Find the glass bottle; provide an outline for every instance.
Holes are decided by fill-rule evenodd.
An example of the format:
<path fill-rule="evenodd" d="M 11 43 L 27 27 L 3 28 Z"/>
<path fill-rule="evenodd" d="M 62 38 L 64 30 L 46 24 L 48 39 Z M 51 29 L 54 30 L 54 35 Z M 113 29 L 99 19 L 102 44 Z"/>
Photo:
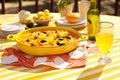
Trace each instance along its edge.
<path fill-rule="evenodd" d="M 87 25 L 88 39 L 94 41 L 95 41 L 95 35 L 98 30 L 99 32 L 99 26 L 96 25 L 100 22 L 100 15 L 98 7 L 97 9 L 97 4 L 96 0 L 90 0 L 91 2 L 90 9 L 88 10 L 87 17 Z"/>

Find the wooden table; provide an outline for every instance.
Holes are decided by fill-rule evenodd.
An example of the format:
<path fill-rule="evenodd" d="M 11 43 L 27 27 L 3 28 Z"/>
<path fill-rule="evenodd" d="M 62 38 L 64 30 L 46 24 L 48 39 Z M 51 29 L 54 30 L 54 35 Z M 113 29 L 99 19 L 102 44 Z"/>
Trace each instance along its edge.
<path fill-rule="evenodd" d="M 120 22 L 120 17 L 116 16 L 102 15 L 100 17 L 102 22 L 103 21 L 108 21 L 114 23 L 114 38 L 113 45 L 111 49 L 111 52 L 108 56 L 112 58 L 112 62 L 110 64 L 104 65 L 100 65 L 97 61 L 101 54 L 95 53 L 97 54 L 89 54 L 87 58 L 87 62 L 86 67 L 82 68 L 66 69 L 59 69 L 55 70 L 51 68 L 46 66 L 42 66 L 37 68 L 32 69 L 23 67 L 19 67 L 11 66 L 0 64 L 0 80 L 33 80 L 120 80 Z M 10 23 L 13 22 L 17 22 L 19 21 L 18 16 L 17 14 L 7 14 L 5 15 L 0 15 L 0 24 Z M 0 38 L 0 48 L 5 47 L 3 46 L 12 45 L 7 41 L 5 41 L 5 39 Z M 58 18 L 59 14 L 56 14 L 55 12 L 55 17 Z M 4 54 L 2 53 L 4 52 L 0 52 L 0 55 Z"/>

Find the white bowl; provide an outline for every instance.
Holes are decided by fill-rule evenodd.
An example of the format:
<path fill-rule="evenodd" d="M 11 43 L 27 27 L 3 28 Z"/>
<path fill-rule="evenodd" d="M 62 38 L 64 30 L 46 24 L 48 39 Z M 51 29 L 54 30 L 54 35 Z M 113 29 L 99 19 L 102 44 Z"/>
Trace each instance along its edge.
<path fill-rule="evenodd" d="M 48 26 L 48 25 L 51 20 L 34 20 L 34 21 L 37 25 L 44 26 Z"/>

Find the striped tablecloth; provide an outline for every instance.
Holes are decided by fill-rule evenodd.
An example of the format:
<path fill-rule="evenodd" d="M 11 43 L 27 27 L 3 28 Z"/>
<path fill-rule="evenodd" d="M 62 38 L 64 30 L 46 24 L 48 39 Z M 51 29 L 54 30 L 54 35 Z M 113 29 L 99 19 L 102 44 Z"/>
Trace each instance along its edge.
<path fill-rule="evenodd" d="M 56 70 L 50 67 L 45 66 L 41 66 L 33 69 L 23 67 L 19 67 L 4 65 L 0 64 L 0 80 L 120 80 L 120 22 L 120 17 L 111 16 L 105 15 L 101 15 L 101 21 L 106 21 L 113 22 L 114 24 L 114 38 L 113 45 L 110 51 L 109 57 L 113 58 L 112 59 L 112 62 L 106 65 L 100 65 L 97 60 L 102 55 L 97 53 L 95 54 L 89 54 L 87 58 L 87 62 L 86 67 L 82 68 L 66 69 L 56 69 Z M 18 21 L 17 15 L 0 15 L 0 24 L 3 24 L 7 22 L 11 22 Z M 0 38 L 0 48 L 1 48 L 13 45 L 9 42 L 5 41 L 5 39 Z M 3 53 L 4 52 L 0 52 L 0 57 Z M 57 14 L 56 15 L 57 17 Z"/>

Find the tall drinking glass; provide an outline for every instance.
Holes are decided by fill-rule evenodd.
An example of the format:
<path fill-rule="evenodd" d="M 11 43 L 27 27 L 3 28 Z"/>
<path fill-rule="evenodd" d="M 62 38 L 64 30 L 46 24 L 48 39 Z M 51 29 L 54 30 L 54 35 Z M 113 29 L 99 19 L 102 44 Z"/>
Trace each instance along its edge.
<path fill-rule="evenodd" d="M 96 34 L 96 42 L 98 46 L 98 47 L 101 51 L 103 55 L 103 57 L 102 55 L 98 61 L 102 64 L 106 64 L 111 62 L 112 61 L 111 58 L 110 58 L 107 56 L 109 52 L 110 47 L 111 48 L 113 40 L 113 24 L 109 22 L 100 22 L 99 27 L 100 25 L 100 29 Z"/>
<path fill-rule="evenodd" d="M 86 0 L 81 0 L 83 1 L 78 1 L 78 10 L 81 18 L 83 18 L 87 19 L 87 13 L 89 9 L 90 6 L 90 2 Z"/>

